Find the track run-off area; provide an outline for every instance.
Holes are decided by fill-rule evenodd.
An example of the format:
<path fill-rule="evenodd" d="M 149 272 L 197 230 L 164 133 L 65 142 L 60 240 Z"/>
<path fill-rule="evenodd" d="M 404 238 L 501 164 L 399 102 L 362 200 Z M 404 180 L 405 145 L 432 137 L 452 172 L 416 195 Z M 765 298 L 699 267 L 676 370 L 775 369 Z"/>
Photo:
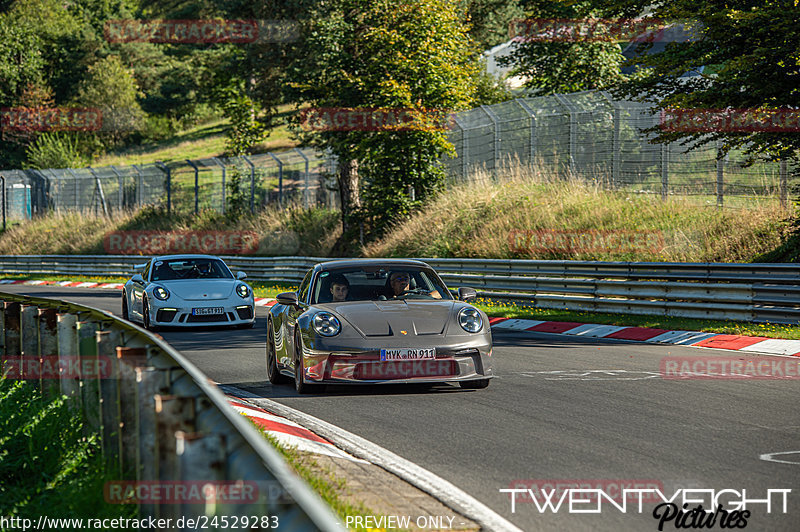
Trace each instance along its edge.
<path fill-rule="evenodd" d="M 267 381 L 265 363 L 266 308 L 258 307 L 255 329 L 162 330 L 159 334 L 215 381 L 282 404 L 337 426 L 374 443 L 447 480 L 523 530 L 658 530 L 659 519 L 652 515 L 656 504 L 646 495 L 640 513 L 637 499 L 613 503 L 606 501 L 580 502 L 577 493 L 556 510 L 538 507 L 527 494 L 517 493 L 512 512 L 512 495 L 502 489 L 558 486 L 602 488 L 611 495 L 621 488 L 659 487 L 668 499 L 681 490 L 675 502 L 691 499 L 687 511 L 716 497 L 726 509 L 735 509 L 743 497 L 747 502 L 746 529 L 758 531 L 800 530 L 800 379 L 664 379 L 660 371 L 663 357 L 736 357 L 800 363 L 800 358 L 772 357 L 718 350 L 498 329 L 494 329 L 494 379 L 486 390 L 465 390 L 447 384 L 428 387 L 381 386 L 331 387 L 322 395 L 299 396 L 292 386 L 273 386 Z M 121 290 L 4 285 L 3 291 L 72 301 L 121 314 Z M 674 518 L 663 525 L 663 530 L 677 530 Z M 690 528 L 692 517 L 683 520 L 683 528 Z M 577 513 L 599 507 L 601 513 Z M 722 528 L 719 516 L 711 529 Z"/>

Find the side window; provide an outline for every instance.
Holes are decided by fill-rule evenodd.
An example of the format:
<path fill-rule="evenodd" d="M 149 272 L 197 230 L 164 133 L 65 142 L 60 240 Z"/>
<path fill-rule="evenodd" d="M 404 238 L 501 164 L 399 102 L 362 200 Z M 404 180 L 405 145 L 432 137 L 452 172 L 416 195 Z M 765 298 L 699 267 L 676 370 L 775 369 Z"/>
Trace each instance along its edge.
<path fill-rule="evenodd" d="M 152 260 L 146 264 L 142 274 L 143 279 L 147 282 L 149 280 L 149 276 L 152 263 Z"/>
<path fill-rule="evenodd" d="M 313 270 L 307 273 L 300 286 L 298 290 L 298 300 L 301 302 L 306 302 L 310 286 L 311 277 L 312 277 Z"/>

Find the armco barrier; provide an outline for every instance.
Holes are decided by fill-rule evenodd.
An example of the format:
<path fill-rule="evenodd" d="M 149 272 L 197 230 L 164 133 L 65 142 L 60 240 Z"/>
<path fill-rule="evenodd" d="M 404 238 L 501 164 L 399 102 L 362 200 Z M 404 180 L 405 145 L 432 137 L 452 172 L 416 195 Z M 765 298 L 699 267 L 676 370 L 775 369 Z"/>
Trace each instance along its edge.
<path fill-rule="evenodd" d="M 150 499 L 135 499 L 143 517 L 168 518 L 210 516 L 247 519 L 276 516 L 281 530 L 313 531 L 344 531 L 344 527 L 312 490 L 296 476 L 263 436 L 229 405 L 225 397 L 200 370 L 160 338 L 105 311 L 68 302 L 0 293 L 0 348 L 5 378 L 22 378 L 33 381 L 45 395 L 63 394 L 83 412 L 86 431 L 99 434 L 104 458 L 119 464 L 124 477 L 115 487 L 158 485 L 200 486 L 202 494 L 210 486 L 234 486 L 228 493 L 244 493 L 248 495 L 224 500 L 173 500 L 168 504 Z"/>
<path fill-rule="evenodd" d="M 438 271 L 449 286 L 475 286 L 481 296 L 521 302 L 543 308 L 599 311 L 714 319 L 728 319 L 780 323 L 800 323 L 800 264 L 668 263 L 476 259 L 423 259 Z M 4 274 L 131 275 L 135 265 L 143 263 L 150 257 L 132 256 L 81 256 L 56 255 L 52 256 L 0 256 L 0 271 Z M 245 271 L 250 279 L 259 281 L 299 283 L 307 270 L 317 263 L 333 259 L 313 257 L 236 257 L 223 257 L 232 269 Z"/>

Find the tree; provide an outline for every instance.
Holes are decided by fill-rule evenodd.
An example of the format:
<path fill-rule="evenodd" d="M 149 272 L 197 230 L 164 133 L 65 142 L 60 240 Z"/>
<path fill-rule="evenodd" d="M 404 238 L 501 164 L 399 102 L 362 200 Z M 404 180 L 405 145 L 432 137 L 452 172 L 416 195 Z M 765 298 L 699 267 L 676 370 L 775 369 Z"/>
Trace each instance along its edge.
<path fill-rule="evenodd" d="M 339 162 L 338 179 L 342 202 L 342 220 L 345 238 L 355 238 L 356 224 L 363 223 L 367 236 L 378 235 L 434 192 L 443 182 L 443 170 L 438 163 L 442 154 L 453 149 L 448 142 L 445 128 L 432 126 L 427 109 L 452 111 L 468 106 L 474 94 L 475 70 L 480 67 L 474 59 L 476 50 L 464 23 L 464 14 L 454 3 L 443 0 L 340 0 L 318 5 L 311 13 L 304 26 L 306 56 L 291 69 L 295 99 L 310 103 L 312 108 L 377 108 L 392 111 L 415 110 L 421 126 L 411 130 L 387 129 L 376 131 L 311 131 L 303 134 L 305 140 L 336 155 Z"/>
<path fill-rule="evenodd" d="M 619 68 L 625 59 L 618 42 L 575 38 L 575 40 L 550 40 L 535 38 L 523 30 L 516 49 L 507 57 L 499 59 L 499 63 L 514 66 L 512 74 L 527 78 L 525 85 L 539 95 L 544 95 L 596 89 L 601 90 L 612 87 L 624 79 Z M 527 19 L 546 21 L 553 20 L 584 20 L 601 18 L 609 14 L 609 10 L 600 8 L 591 0 L 572 2 L 553 2 L 549 0 L 522 0 Z"/>
<path fill-rule="evenodd" d="M 465 9 L 470 27 L 470 34 L 480 48 L 486 50 L 509 40 L 509 26 L 512 21 L 523 16 L 523 8 L 517 0 L 464 0 Z"/>

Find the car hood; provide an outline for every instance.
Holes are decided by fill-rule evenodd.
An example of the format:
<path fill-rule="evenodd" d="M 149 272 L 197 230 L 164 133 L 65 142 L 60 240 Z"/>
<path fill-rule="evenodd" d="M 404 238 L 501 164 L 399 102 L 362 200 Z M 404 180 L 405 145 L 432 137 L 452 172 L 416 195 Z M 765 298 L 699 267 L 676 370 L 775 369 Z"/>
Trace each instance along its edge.
<path fill-rule="evenodd" d="M 405 336 L 402 331 L 409 335 L 437 335 L 444 334 L 453 309 L 454 300 L 432 301 L 399 300 L 401 301 L 370 301 L 358 302 L 330 303 L 318 306 L 333 312 L 344 319 L 355 329 L 365 337 L 386 336 Z"/>
<path fill-rule="evenodd" d="M 162 286 L 177 296 L 185 300 L 205 300 L 226 299 L 231 296 L 236 285 L 236 281 L 232 279 L 215 279 L 199 280 L 196 279 L 192 280 L 183 280 L 161 281 L 156 282 L 153 284 Z"/>

